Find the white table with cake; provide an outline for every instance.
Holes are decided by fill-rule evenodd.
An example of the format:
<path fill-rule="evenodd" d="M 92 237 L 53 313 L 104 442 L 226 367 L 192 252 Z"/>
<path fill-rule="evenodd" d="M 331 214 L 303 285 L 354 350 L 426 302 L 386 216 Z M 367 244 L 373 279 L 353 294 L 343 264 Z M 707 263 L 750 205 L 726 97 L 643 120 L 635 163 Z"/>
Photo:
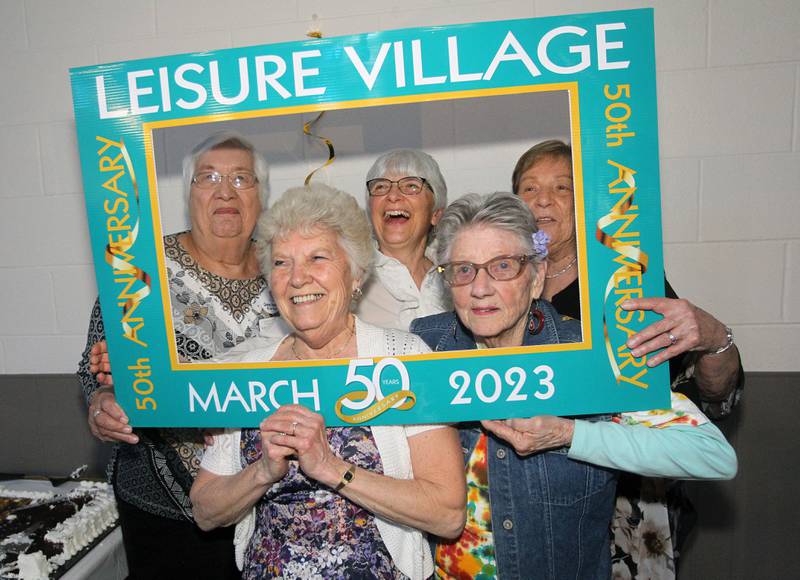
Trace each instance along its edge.
<path fill-rule="evenodd" d="M 28 479 L 0 481 L 0 580 L 23 578 L 27 580 L 37 580 L 41 578 L 59 578 L 63 580 L 95 579 L 100 580 L 124 579 L 128 573 L 120 529 L 117 524 L 117 512 L 111 487 L 107 483 L 84 481 L 68 481 L 54 487 L 50 480 Z"/>

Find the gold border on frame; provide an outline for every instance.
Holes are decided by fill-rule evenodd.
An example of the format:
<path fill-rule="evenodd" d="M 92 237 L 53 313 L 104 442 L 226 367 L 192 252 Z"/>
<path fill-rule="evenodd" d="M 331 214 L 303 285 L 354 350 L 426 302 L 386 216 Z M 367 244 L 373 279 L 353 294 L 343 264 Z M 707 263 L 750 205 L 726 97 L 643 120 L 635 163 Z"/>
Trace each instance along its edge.
<path fill-rule="evenodd" d="M 585 228 L 585 206 L 584 201 L 578 81 L 559 83 L 447 92 L 324 103 L 232 113 L 225 113 L 143 123 L 142 128 L 147 170 L 153 231 L 165 324 L 171 371 L 198 370 L 199 364 L 179 362 L 174 336 L 169 287 L 167 282 L 153 144 L 153 130 L 165 128 L 257 118 L 372 107 L 542 92 L 567 91 L 568 98 L 573 170 L 578 258 L 582 337 L 581 342 L 529 347 L 512 347 L 483 350 L 453 351 L 394 357 L 405 361 L 504 356 L 509 355 L 530 354 L 533 347 L 539 353 L 591 350 L 592 344 Z M 252 363 L 202 363 L 204 369 L 212 370 L 340 366 L 347 363 L 348 358 L 305 361 L 284 361 Z"/>

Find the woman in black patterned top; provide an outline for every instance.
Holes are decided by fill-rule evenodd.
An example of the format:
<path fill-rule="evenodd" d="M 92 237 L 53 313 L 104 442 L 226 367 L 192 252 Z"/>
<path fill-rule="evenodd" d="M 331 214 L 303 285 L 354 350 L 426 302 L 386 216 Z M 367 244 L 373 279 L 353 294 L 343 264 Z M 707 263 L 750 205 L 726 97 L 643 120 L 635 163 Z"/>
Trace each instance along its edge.
<path fill-rule="evenodd" d="M 744 374 L 731 330 L 709 313 L 678 297 L 665 278 L 665 297 L 629 300 L 620 306 L 627 310 L 652 310 L 664 318 L 629 338 L 627 344 L 635 358 L 648 356 L 648 367 L 668 362 L 673 389 L 690 397 L 711 419 L 720 419 L 728 415 L 737 403 L 743 390 Z M 617 508 L 612 525 L 612 559 L 615 577 L 641 578 L 648 573 L 663 580 L 675 577 L 679 551 L 693 524 L 694 511 L 680 482 L 625 474 L 618 481 Z M 519 158 L 512 176 L 513 192 L 526 202 L 536 218 L 537 226 L 547 233 L 550 239 L 546 279 L 542 296 L 551 302 L 558 312 L 577 319 L 581 317 L 579 293 L 574 195 L 571 146 L 563 142 L 551 139 L 533 146 Z"/>
<path fill-rule="evenodd" d="M 204 140 L 183 161 L 184 186 L 188 193 L 191 230 L 164 237 L 165 259 L 177 349 L 181 359 L 195 361 L 218 356 L 248 338 L 259 334 L 259 323 L 278 314 L 257 263 L 251 236 L 262 207 L 266 205 L 268 165 L 247 141 L 235 134 L 221 133 Z M 116 443 L 109 473 L 117 498 L 130 578 L 238 578 L 233 556 L 232 530 L 201 532 L 194 523 L 189 491 L 202 458 L 204 445 L 203 434 L 197 429 L 132 429 L 123 410 L 116 401 L 104 346 L 105 333 L 99 303 L 93 308 L 86 348 L 77 370 L 89 408 L 88 420 L 91 431 L 100 440 Z"/>

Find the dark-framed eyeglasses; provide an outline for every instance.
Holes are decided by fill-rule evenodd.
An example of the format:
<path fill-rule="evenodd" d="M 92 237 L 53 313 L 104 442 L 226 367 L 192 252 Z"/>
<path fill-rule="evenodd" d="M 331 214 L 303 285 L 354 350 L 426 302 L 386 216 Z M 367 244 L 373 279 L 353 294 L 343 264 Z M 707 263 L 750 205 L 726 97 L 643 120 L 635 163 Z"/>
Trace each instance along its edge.
<path fill-rule="evenodd" d="M 370 196 L 384 196 L 390 193 L 392 185 L 396 184 L 399 190 L 403 195 L 412 196 L 420 194 L 426 185 L 430 186 L 425 178 L 414 176 L 408 176 L 395 181 L 384 178 L 378 178 L 372 179 L 366 182 L 367 189 Z"/>
<path fill-rule="evenodd" d="M 202 171 L 195 173 L 192 179 L 192 183 L 201 189 L 211 189 L 219 186 L 225 177 L 232 188 L 239 190 L 253 188 L 258 181 L 257 177 L 253 172 L 242 170 L 226 174 L 222 174 L 216 171 Z"/>
<path fill-rule="evenodd" d="M 491 278 L 497 281 L 509 281 L 518 277 L 522 274 L 525 264 L 533 262 L 535 255 L 525 255 L 499 256 L 480 264 L 464 261 L 457 261 L 439 265 L 437 269 L 449 286 L 454 287 L 467 285 L 474 281 L 479 270 L 484 269 Z"/>

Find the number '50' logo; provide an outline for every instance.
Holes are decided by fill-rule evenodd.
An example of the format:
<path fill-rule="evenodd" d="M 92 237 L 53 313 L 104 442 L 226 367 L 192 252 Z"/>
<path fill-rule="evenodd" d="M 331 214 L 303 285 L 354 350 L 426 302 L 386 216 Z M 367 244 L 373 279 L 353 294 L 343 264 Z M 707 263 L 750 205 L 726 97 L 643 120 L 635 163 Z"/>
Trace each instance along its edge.
<path fill-rule="evenodd" d="M 351 359 L 348 369 L 346 383 L 349 388 L 358 385 L 363 386 L 363 391 L 359 390 L 350 393 L 350 396 L 342 400 L 342 405 L 350 410 L 359 411 L 367 408 L 376 401 L 381 401 L 385 397 L 381 389 L 382 376 L 387 367 L 394 367 L 400 380 L 392 380 L 393 386 L 399 384 L 400 390 L 409 391 L 410 387 L 409 374 L 404 364 L 396 358 L 383 358 L 372 369 L 371 379 L 358 373 L 360 368 L 367 372 L 373 365 L 372 359 Z M 403 400 L 399 400 L 392 408 L 398 408 L 403 404 Z M 363 392 L 363 398 L 357 397 Z"/>

